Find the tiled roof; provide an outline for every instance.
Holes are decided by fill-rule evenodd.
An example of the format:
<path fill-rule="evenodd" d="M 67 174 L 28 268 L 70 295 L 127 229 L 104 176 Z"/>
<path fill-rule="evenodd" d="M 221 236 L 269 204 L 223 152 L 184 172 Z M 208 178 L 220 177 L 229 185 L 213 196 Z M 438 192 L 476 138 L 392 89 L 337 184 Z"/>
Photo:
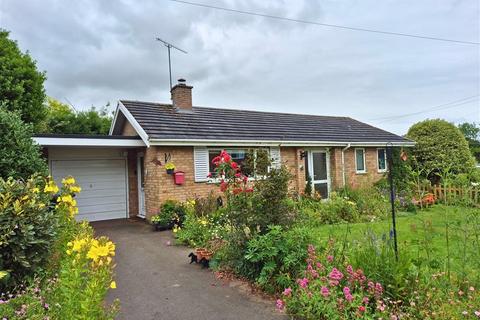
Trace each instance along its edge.
<path fill-rule="evenodd" d="M 220 140 L 282 141 L 345 142 L 366 142 L 371 143 L 380 142 L 384 143 L 391 142 L 396 143 L 411 142 L 402 137 L 348 117 L 339 117 L 254 111 L 203 107 L 193 107 L 191 112 L 178 112 L 172 105 L 123 100 L 121 102 L 145 131 L 150 139 L 209 140 L 215 141 Z"/>

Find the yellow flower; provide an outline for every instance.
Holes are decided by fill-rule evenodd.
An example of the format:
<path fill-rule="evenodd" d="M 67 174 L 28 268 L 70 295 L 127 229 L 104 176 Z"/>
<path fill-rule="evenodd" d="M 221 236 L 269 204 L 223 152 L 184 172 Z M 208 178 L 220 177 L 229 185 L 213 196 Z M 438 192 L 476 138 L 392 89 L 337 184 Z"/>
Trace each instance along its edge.
<path fill-rule="evenodd" d="M 208 222 L 206 219 L 200 219 L 199 223 L 200 221 L 200 225 L 201 223 L 204 227 L 205 226 L 209 223 Z"/>
<path fill-rule="evenodd" d="M 112 281 L 110 285 L 110 288 L 115 289 L 117 288 L 116 283 L 115 281 Z"/>
<path fill-rule="evenodd" d="M 75 184 L 75 180 L 74 178 L 70 176 L 71 177 L 69 177 L 62 179 L 62 184 L 66 185 L 66 186 Z"/>
<path fill-rule="evenodd" d="M 177 233 L 179 229 L 180 228 L 175 227 L 172 229 L 173 233 Z"/>
<path fill-rule="evenodd" d="M 67 194 L 67 195 L 60 196 L 57 200 L 57 202 L 62 202 L 73 206 L 76 205 L 76 202 L 71 195 Z"/>
<path fill-rule="evenodd" d="M 38 187 L 35 187 L 31 190 L 35 193 L 39 193 L 39 191 L 40 191 Z"/>
<path fill-rule="evenodd" d="M 45 204 L 43 203 L 39 203 L 38 206 L 40 209 L 44 208 L 45 206 Z"/>
<path fill-rule="evenodd" d="M 28 199 L 29 197 L 30 196 L 26 195 L 22 197 L 22 201 L 24 201 Z"/>
<path fill-rule="evenodd" d="M 66 250 L 67 255 L 71 255 L 72 251 L 70 250 Z"/>
<path fill-rule="evenodd" d="M 73 241 L 72 250 L 77 252 L 81 251 L 84 246 L 89 242 L 89 239 L 83 238 L 84 239 L 75 240 Z"/>
<path fill-rule="evenodd" d="M 45 187 L 43 192 L 50 193 L 54 194 L 59 192 L 59 189 L 54 182 L 55 181 L 49 181 L 47 185 Z"/>
<path fill-rule="evenodd" d="M 72 186 L 71 185 L 70 190 L 72 193 L 77 193 L 81 192 L 81 187 L 77 186 Z"/>

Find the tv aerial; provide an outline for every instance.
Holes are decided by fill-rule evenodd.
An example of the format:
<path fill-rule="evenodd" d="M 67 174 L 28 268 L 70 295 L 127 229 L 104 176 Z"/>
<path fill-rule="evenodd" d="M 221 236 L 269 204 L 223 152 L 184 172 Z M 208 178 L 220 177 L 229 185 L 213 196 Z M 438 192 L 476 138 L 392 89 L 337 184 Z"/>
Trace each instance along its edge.
<path fill-rule="evenodd" d="M 172 78 L 171 59 L 171 48 L 175 49 L 183 53 L 187 54 L 187 51 L 184 50 L 179 48 L 176 46 L 162 39 L 157 37 L 156 40 L 161 42 L 167 47 L 168 55 L 169 73 L 169 77 L 170 89 L 172 89 Z"/>

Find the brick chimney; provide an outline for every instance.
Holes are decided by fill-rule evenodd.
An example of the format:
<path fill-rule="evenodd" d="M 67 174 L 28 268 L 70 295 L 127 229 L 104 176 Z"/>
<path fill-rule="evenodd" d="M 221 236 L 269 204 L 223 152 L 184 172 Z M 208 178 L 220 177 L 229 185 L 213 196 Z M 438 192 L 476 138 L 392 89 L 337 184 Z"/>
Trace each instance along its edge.
<path fill-rule="evenodd" d="M 171 89 L 171 96 L 174 107 L 179 111 L 192 111 L 192 86 L 188 86 L 185 79 L 178 79 L 178 83 Z"/>

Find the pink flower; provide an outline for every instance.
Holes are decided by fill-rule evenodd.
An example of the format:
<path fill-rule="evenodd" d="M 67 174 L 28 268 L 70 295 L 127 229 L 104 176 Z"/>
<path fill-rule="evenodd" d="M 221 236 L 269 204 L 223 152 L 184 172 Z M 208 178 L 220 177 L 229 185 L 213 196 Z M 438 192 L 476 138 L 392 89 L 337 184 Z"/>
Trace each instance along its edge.
<path fill-rule="evenodd" d="M 362 300 L 362 301 L 364 304 L 368 304 L 369 302 L 369 298 L 368 297 L 364 297 Z"/>
<path fill-rule="evenodd" d="M 302 278 L 304 279 L 298 279 L 297 282 L 302 288 L 306 288 L 308 284 L 308 282 L 309 282 L 307 278 Z"/>
<path fill-rule="evenodd" d="M 280 299 L 277 299 L 276 302 L 276 306 L 278 310 L 283 310 L 285 306 L 284 301 Z"/>
<path fill-rule="evenodd" d="M 348 265 L 346 269 L 349 274 L 352 275 L 354 274 L 353 267 L 350 265 Z"/>
<path fill-rule="evenodd" d="M 328 297 L 330 293 L 328 288 L 324 286 L 322 286 L 321 289 L 321 293 L 324 297 Z"/>
<path fill-rule="evenodd" d="M 358 309 L 360 312 L 365 312 L 366 309 L 365 306 L 359 306 Z"/>
<path fill-rule="evenodd" d="M 472 286 L 470 286 L 469 289 L 469 291 L 473 291 L 472 292 L 476 289 Z"/>
<path fill-rule="evenodd" d="M 328 255 L 327 258 L 328 262 L 333 262 L 334 258 L 332 255 Z"/>
<path fill-rule="evenodd" d="M 282 294 L 285 296 L 290 296 L 292 291 L 293 290 L 289 287 L 285 289 Z"/>
<path fill-rule="evenodd" d="M 474 312 L 475 315 L 480 318 L 480 310 L 479 312 L 478 310 Z"/>
<path fill-rule="evenodd" d="M 346 300 L 349 302 L 351 302 L 353 300 L 353 296 L 351 294 L 350 288 L 348 287 L 344 287 L 343 290 L 344 295 Z"/>
<path fill-rule="evenodd" d="M 343 274 L 338 270 L 339 269 L 333 268 L 329 275 L 330 279 L 335 280 L 341 280 L 343 278 Z"/>
<path fill-rule="evenodd" d="M 315 253 L 315 247 L 311 244 L 309 244 L 308 247 L 308 252 L 311 253 Z"/>
<path fill-rule="evenodd" d="M 376 283 L 375 286 L 375 292 L 377 295 L 381 295 L 383 292 L 383 288 L 381 284 L 380 283 Z"/>

